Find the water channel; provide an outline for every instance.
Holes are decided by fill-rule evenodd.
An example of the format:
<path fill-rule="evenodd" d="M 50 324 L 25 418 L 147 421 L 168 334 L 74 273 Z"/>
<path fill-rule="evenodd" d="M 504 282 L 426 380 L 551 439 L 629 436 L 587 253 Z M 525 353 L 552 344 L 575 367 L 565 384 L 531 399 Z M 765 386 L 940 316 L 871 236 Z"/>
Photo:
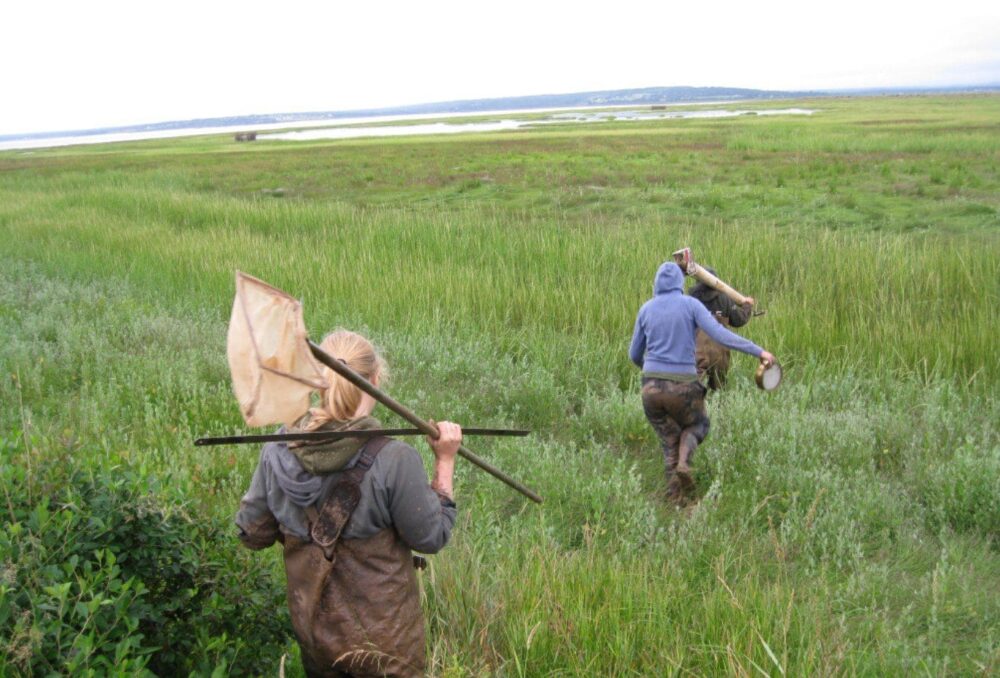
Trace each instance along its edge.
<path fill-rule="evenodd" d="M 475 122 L 440 122 L 443 117 L 470 117 L 468 113 L 444 115 L 412 115 L 343 119 L 333 123 L 329 120 L 253 125 L 234 127 L 189 128 L 79 135 L 68 134 L 63 137 L 32 138 L 0 141 L 0 150 L 21 150 L 28 153 L 32 149 L 74 145 L 137 141 L 151 139 L 257 131 L 257 141 L 305 141 L 327 139 L 346 139 L 509 131 L 559 124 L 663 120 L 674 119 L 718 118 L 744 116 L 811 115 L 815 110 L 796 108 L 752 110 L 729 109 L 674 110 L 664 106 L 638 109 L 602 110 L 577 109 L 551 111 L 544 117 L 537 117 L 542 111 L 505 111 L 493 113 L 500 118 Z M 436 122 L 425 122 L 430 118 Z"/>
<path fill-rule="evenodd" d="M 263 134 L 258 135 L 258 140 L 280 140 L 303 141 L 326 139 L 349 139 L 375 137 L 384 137 L 506 131 L 556 124 L 579 123 L 594 123 L 620 121 L 643 121 L 675 119 L 722 118 L 755 115 L 762 116 L 785 115 L 811 115 L 814 111 L 809 109 L 789 108 L 785 109 L 751 110 L 733 110 L 723 109 L 684 111 L 638 110 L 604 111 L 594 112 L 574 111 L 555 113 L 545 118 L 521 120 L 510 118 L 485 122 L 451 123 L 442 122 L 402 125 L 334 127 Z"/>

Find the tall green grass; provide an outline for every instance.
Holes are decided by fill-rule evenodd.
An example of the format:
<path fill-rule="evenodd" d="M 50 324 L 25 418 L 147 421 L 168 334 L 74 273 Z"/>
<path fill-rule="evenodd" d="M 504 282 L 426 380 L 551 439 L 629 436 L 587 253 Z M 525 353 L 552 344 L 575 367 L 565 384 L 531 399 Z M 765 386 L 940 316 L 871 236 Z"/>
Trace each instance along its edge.
<path fill-rule="evenodd" d="M 309 320 L 324 329 L 341 317 L 378 327 L 424 328 L 431 318 L 452 328 L 515 343 L 527 334 L 551 370 L 577 355 L 589 361 L 596 355 L 606 356 L 600 369 L 623 381 L 630 370 L 621 347 L 636 309 L 651 292 L 652 274 L 674 249 L 684 244 L 741 288 L 756 295 L 769 313 L 747 331 L 793 364 L 806 358 L 889 374 L 915 371 L 989 383 L 999 376 L 993 345 L 1000 323 L 990 301 L 998 298 L 995 237 L 796 230 L 752 221 L 712 222 L 700 228 L 629 220 L 611 227 L 565 217 L 536 219 L 473 206 L 445 215 L 411 210 L 305 203 L 260 204 L 200 195 L 170 195 L 149 188 L 88 190 L 64 199 L 51 195 L 48 209 L 27 208 L 16 219 L 17 239 L 12 253 L 53 269 L 89 276 L 109 266 L 158 295 L 226 306 L 234 268 L 260 275 L 302 296 L 310 308 Z"/>
<path fill-rule="evenodd" d="M 808 119 L 768 118 L 607 126 L 444 140 L 240 146 L 213 138 L 0 156 L 0 396 L 4 462 L 38 469 L 55 459 L 166 476 L 206 520 L 228 523 L 257 459 L 255 449 L 194 449 L 193 437 L 243 429 L 229 387 L 223 349 L 235 268 L 245 270 L 302 297 L 313 337 L 341 324 L 370 334 L 385 350 L 394 374 L 388 391 L 427 417 L 533 427 L 530 441 L 475 441 L 474 449 L 536 489 L 547 501 L 537 507 L 466 465 L 458 469 L 459 524 L 452 543 L 422 576 L 434 675 L 989 675 L 1000 667 L 1000 553 L 1000 454 L 996 304 L 1000 301 L 996 97 L 810 101 L 820 112 Z M 731 389 L 711 397 L 712 432 L 695 459 L 701 502 L 687 513 L 665 503 L 659 449 L 637 402 L 638 374 L 625 355 L 636 309 L 649 296 L 655 267 L 684 244 L 769 312 L 740 331 L 777 354 L 787 370 L 783 387 L 767 396 L 752 387 L 750 358 L 735 357 Z M 255 561 L 280 573 L 280 557 L 273 551 Z"/>

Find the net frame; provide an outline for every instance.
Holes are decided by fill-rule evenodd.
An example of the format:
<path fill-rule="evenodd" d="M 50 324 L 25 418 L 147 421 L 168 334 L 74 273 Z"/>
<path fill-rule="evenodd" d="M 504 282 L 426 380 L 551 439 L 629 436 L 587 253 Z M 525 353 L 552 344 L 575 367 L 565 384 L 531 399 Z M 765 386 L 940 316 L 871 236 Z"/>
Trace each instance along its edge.
<path fill-rule="evenodd" d="M 236 291 L 227 337 L 227 355 L 235 394 L 243 417 L 247 425 L 256 427 L 277 424 L 291 425 L 308 410 L 312 393 L 329 387 L 321 365 L 314 357 L 309 347 L 301 301 L 260 279 L 236 270 Z"/>

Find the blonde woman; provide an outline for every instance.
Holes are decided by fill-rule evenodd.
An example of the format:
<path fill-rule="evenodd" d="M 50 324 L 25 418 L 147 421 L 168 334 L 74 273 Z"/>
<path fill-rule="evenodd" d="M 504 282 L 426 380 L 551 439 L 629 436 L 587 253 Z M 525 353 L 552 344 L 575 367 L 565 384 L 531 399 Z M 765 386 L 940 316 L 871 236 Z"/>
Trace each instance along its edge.
<path fill-rule="evenodd" d="M 440 438 L 428 441 L 435 456 L 434 477 L 429 484 L 419 452 L 402 441 L 378 438 L 368 440 L 347 438 L 325 444 L 271 443 L 264 446 L 257 469 L 236 518 L 243 544 L 252 549 L 263 549 L 278 541 L 283 544 L 290 616 L 308 676 L 422 676 L 425 664 L 424 629 L 412 551 L 435 553 L 447 544 L 457 514 L 452 492 L 454 460 L 463 436 L 459 425 L 449 422 L 440 422 Z M 321 406 L 312 409 L 290 430 L 299 431 L 372 429 L 382 427 L 371 415 L 375 400 L 327 368 L 328 389 L 321 393 Z M 385 363 L 367 338 L 339 329 L 325 338 L 320 346 L 377 386 L 387 375 Z"/>

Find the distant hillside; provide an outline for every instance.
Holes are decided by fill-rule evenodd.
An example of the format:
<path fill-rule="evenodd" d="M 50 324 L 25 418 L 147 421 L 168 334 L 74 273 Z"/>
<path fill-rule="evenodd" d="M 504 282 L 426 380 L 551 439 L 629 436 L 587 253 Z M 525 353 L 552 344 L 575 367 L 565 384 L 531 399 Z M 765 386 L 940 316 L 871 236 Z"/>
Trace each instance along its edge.
<path fill-rule="evenodd" d="M 751 89 L 716 87 L 653 87 L 649 88 L 539 95 L 430 103 L 383 110 L 372 112 L 379 115 L 436 113 L 475 113 L 505 110 L 600 106 L 640 105 L 679 103 L 706 103 L 750 99 L 773 99 L 792 98 L 812 94 L 807 92 L 773 91 Z"/>
<path fill-rule="evenodd" d="M 825 91 L 782 91 L 719 87 L 659 87 L 495 98 L 438 102 L 371 109 L 263 114 L 197 119 L 81 130 L 69 130 L 0 136 L 0 141 L 55 138 L 69 135 L 82 136 L 123 133 L 134 133 L 201 128 L 247 126 L 381 116 L 451 114 L 476 114 L 496 111 L 586 107 L 695 103 L 713 103 L 740 100 L 766 100 L 850 94 L 866 95 L 972 91 L 996 91 L 1000 85 L 988 85 L 980 87 L 954 88 L 913 88 Z"/>

